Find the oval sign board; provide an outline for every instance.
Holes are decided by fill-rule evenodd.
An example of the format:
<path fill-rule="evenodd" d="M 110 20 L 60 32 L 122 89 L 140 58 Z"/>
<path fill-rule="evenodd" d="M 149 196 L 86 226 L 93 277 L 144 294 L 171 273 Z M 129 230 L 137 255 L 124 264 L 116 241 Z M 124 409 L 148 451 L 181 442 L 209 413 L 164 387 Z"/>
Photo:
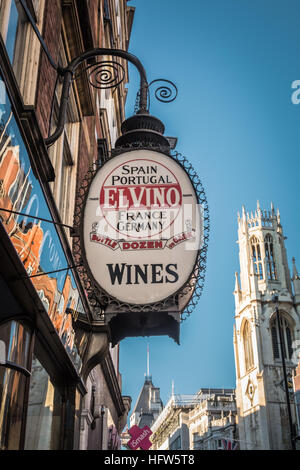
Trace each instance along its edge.
<path fill-rule="evenodd" d="M 110 159 L 96 174 L 89 189 L 84 212 L 83 229 L 84 252 L 89 269 L 99 287 L 112 297 L 129 304 L 148 304 L 162 301 L 181 289 L 189 279 L 194 269 L 198 251 L 201 247 L 202 235 L 202 214 L 194 188 L 187 173 L 175 160 L 164 154 L 149 150 L 135 150 L 123 153 Z"/>

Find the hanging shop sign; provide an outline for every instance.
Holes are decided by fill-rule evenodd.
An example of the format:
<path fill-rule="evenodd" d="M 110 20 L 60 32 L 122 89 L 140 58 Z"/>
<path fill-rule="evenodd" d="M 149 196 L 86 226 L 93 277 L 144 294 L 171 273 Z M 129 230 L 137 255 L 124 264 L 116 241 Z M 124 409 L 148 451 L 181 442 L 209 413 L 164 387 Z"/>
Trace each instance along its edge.
<path fill-rule="evenodd" d="M 202 209 L 198 202 L 197 195 L 189 176 L 180 164 L 170 156 L 156 151 L 139 149 L 125 152 L 112 158 L 95 174 L 88 191 L 83 217 L 83 253 L 91 275 L 100 289 L 113 299 L 133 305 L 143 305 L 161 302 L 183 289 L 194 271 L 198 253 L 203 242 L 203 222 Z"/>

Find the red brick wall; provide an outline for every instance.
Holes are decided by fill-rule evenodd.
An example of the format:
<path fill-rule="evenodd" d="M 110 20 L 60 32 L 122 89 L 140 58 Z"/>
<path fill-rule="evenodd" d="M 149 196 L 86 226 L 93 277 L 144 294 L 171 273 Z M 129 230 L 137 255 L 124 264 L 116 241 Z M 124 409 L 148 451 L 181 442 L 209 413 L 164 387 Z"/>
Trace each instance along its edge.
<path fill-rule="evenodd" d="M 56 77 L 56 72 L 50 64 L 44 51 L 42 51 L 37 89 L 36 106 L 37 117 L 41 131 L 44 137 L 47 137 L 51 107 Z M 60 33 L 61 29 L 62 17 L 61 11 L 58 0 L 46 1 L 44 20 L 43 38 L 54 61 L 57 61 L 58 54 Z"/>

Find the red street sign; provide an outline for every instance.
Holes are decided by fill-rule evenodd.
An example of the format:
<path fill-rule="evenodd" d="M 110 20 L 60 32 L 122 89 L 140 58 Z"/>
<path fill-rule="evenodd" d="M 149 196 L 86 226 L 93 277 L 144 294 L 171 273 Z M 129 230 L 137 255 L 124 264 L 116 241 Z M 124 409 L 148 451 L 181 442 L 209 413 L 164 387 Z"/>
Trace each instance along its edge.
<path fill-rule="evenodd" d="M 128 431 L 131 436 L 132 437 L 128 443 L 128 446 L 133 450 L 138 450 L 136 449 L 140 448 L 143 450 L 149 450 L 149 449 L 152 445 L 151 441 L 149 439 L 150 435 L 152 435 L 152 432 L 148 426 L 144 426 L 141 430 L 137 425 L 133 425 Z"/>

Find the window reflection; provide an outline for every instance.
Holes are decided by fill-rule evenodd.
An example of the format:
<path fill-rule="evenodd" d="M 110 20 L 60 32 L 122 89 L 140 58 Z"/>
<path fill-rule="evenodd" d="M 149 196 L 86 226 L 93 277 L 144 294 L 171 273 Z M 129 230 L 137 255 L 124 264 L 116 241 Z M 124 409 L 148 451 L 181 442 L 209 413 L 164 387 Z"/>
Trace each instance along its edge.
<path fill-rule="evenodd" d="M 79 303 L 80 295 L 75 281 L 71 272 L 62 271 L 68 264 L 66 257 L 54 224 L 39 220 L 39 216 L 50 221 L 52 219 L 41 185 L 34 175 L 31 166 L 28 154 L 11 109 L 9 98 L 5 90 L 4 82 L 2 82 L 3 93 L 0 97 L 0 208 L 0 219 L 12 242 L 29 276 L 37 276 L 32 278 L 32 282 L 51 320 L 75 367 L 80 371 L 81 362 L 75 342 L 75 332 L 73 324 L 79 313 L 85 313 L 76 308 Z M 16 214 L 17 211 L 25 215 Z"/>
<path fill-rule="evenodd" d="M 25 368 L 28 368 L 28 357 L 30 342 L 30 332 L 27 327 L 20 323 L 15 321 L 10 321 L 0 326 L 0 339 L 5 343 L 6 355 L 6 360 L 12 362 Z"/>
<path fill-rule="evenodd" d="M 61 402 L 61 396 L 59 392 L 52 382 L 47 372 L 35 356 L 32 363 L 32 374 L 30 384 L 28 407 L 27 415 L 25 439 L 25 450 L 52 450 L 60 448 L 60 432 L 62 407 Z"/>
<path fill-rule="evenodd" d="M 4 450 L 14 450 L 19 449 L 21 434 L 25 389 L 28 378 L 20 372 L 8 368 L 4 366 L 0 366 L 0 449 Z M 15 321 L 10 321 L 0 325 L 0 340 L 4 342 L 6 354 L 6 360 L 23 367 L 28 368 L 31 333 L 29 329 L 22 324 Z"/>
<path fill-rule="evenodd" d="M 22 373 L 0 366 L 0 450 L 15 450 L 19 449 L 21 435 L 22 417 L 23 411 L 25 386 L 27 378 Z"/>
<path fill-rule="evenodd" d="M 19 14 L 14 0 L 7 0 L 0 2 L 0 13 L 1 29 L 1 33 L 4 43 L 5 43 L 10 61 L 13 62 L 15 48 L 15 44 L 17 35 L 17 31 L 19 20 Z"/>

